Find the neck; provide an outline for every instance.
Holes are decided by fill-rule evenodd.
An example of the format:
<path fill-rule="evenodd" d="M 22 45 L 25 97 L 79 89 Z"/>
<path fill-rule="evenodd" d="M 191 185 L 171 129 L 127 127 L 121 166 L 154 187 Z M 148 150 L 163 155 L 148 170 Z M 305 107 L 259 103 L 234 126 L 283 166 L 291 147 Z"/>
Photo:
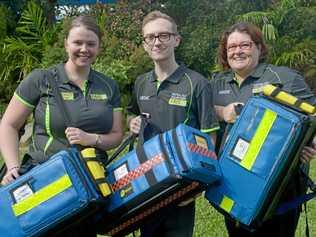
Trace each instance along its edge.
<path fill-rule="evenodd" d="M 155 72 L 157 76 L 159 81 L 162 81 L 169 77 L 179 66 L 176 62 L 174 58 L 172 59 L 163 61 L 155 62 L 154 61 L 155 68 Z"/>
<path fill-rule="evenodd" d="M 71 81 L 80 87 L 81 87 L 84 81 L 88 79 L 88 76 L 90 72 L 90 67 L 78 67 L 74 65 L 68 60 L 65 65 L 65 70 L 68 77 L 70 81 Z"/>

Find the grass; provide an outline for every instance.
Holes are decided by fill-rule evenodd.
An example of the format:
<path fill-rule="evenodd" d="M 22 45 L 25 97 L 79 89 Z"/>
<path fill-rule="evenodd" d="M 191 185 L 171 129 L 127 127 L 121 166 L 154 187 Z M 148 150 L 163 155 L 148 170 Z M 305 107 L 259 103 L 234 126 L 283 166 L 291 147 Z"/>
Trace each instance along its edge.
<path fill-rule="evenodd" d="M 206 199 L 201 195 L 196 201 L 196 220 L 194 232 L 194 237 L 223 237 L 227 236 L 226 231 L 224 224 L 223 216 L 217 212 L 214 208 L 209 205 Z M 307 212 L 309 224 L 310 232 L 310 236 L 316 236 L 316 198 L 307 203 L 307 207 L 308 211 Z M 305 213 L 302 211 L 299 223 L 296 233 L 296 237 L 301 237 L 306 236 L 305 233 L 306 224 L 305 223 Z M 311 161 L 311 176 L 313 180 L 316 180 L 316 160 Z M 3 163 L 2 158 L 0 158 L 0 166 Z M 137 231 L 136 236 L 139 236 L 139 233 Z M 131 234 L 127 237 L 132 237 L 133 235 Z"/>

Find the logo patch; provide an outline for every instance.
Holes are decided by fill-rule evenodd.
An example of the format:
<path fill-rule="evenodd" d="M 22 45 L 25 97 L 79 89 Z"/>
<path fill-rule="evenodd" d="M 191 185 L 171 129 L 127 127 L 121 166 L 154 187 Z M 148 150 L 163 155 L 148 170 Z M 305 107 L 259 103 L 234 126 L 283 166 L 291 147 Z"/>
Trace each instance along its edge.
<path fill-rule="evenodd" d="M 74 93 L 72 92 L 61 92 L 61 93 L 63 100 L 67 101 L 72 100 L 74 100 Z"/>
<path fill-rule="evenodd" d="M 263 82 L 265 83 L 259 83 L 253 84 L 253 86 L 252 93 L 254 94 L 258 94 L 262 92 L 263 92 L 264 85 L 265 86 L 271 83 L 267 82 Z"/>
<path fill-rule="evenodd" d="M 187 106 L 187 98 L 186 100 L 187 95 L 186 94 L 172 93 L 170 98 L 168 102 L 170 105 L 174 105 L 183 107 Z"/>
<path fill-rule="evenodd" d="M 120 190 L 120 197 L 123 198 L 127 197 L 128 196 L 133 193 L 133 188 L 131 183 L 130 183 L 124 187 Z"/>
<path fill-rule="evenodd" d="M 231 92 L 231 90 L 222 90 L 217 93 L 220 95 L 224 95 L 232 93 Z"/>
<path fill-rule="evenodd" d="M 106 94 L 92 94 L 90 95 L 92 100 L 106 100 L 108 98 Z"/>
<path fill-rule="evenodd" d="M 139 97 L 139 100 L 144 100 L 142 101 L 146 100 L 149 100 L 150 98 L 150 96 L 145 96 L 143 95 Z"/>

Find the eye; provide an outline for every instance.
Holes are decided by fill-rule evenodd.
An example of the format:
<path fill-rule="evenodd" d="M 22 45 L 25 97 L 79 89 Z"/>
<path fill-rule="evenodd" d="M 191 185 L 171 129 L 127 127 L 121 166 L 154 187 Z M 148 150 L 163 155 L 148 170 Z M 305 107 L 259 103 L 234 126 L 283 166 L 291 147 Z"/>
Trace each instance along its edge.
<path fill-rule="evenodd" d="M 155 35 L 153 34 L 149 34 L 151 35 L 147 35 L 144 37 L 144 41 L 146 42 L 150 42 L 154 40 L 155 39 Z"/>
<path fill-rule="evenodd" d="M 238 46 L 236 44 L 232 44 L 227 46 L 227 51 L 234 51 Z"/>
<path fill-rule="evenodd" d="M 86 44 L 90 47 L 94 47 L 98 44 L 95 42 L 89 42 Z"/>
<path fill-rule="evenodd" d="M 162 33 L 158 35 L 160 39 L 164 40 L 169 39 L 170 35 L 169 33 Z"/>
<path fill-rule="evenodd" d="M 243 49 L 250 49 L 251 47 L 251 42 L 244 42 L 240 44 L 240 48 Z"/>

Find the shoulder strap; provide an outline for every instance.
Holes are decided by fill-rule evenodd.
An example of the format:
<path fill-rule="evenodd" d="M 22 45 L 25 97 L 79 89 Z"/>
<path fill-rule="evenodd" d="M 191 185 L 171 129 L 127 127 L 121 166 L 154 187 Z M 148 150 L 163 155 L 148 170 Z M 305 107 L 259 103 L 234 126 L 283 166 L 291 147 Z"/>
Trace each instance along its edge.
<path fill-rule="evenodd" d="M 285 203 L 280 204 L 276 211 L 276 215 L 277 213 L 278 215 L 283 214 L 292 209 L 296 208 L 310 200 L 316 197 L 316 185 L 306 172 L 301 169 L 300 168 L 300 173 L 306 181 L 307 186 L 311 191 L 311 192 L 297 197 L 292 200 L 288 202 L 283 202 Z"/>
<path fill-rule="evenodd" d="M 64 120 L 67 127 L 72 126 L 73 126 L 73 120 L 72 120 L 69 112 L 66 107 L 64 103 L 64 101 L 59 90 L 59 88 L 58 81 L 59 81 L 57 69 L 55 68 L 51 69 L 53 70 L 47 70 L 46 76 L 47 74 L 48 76 L 48 82 L 50 86 L 52 89 L 52 91 L 56 100 L 56 102 L 59 108 Z"/>

